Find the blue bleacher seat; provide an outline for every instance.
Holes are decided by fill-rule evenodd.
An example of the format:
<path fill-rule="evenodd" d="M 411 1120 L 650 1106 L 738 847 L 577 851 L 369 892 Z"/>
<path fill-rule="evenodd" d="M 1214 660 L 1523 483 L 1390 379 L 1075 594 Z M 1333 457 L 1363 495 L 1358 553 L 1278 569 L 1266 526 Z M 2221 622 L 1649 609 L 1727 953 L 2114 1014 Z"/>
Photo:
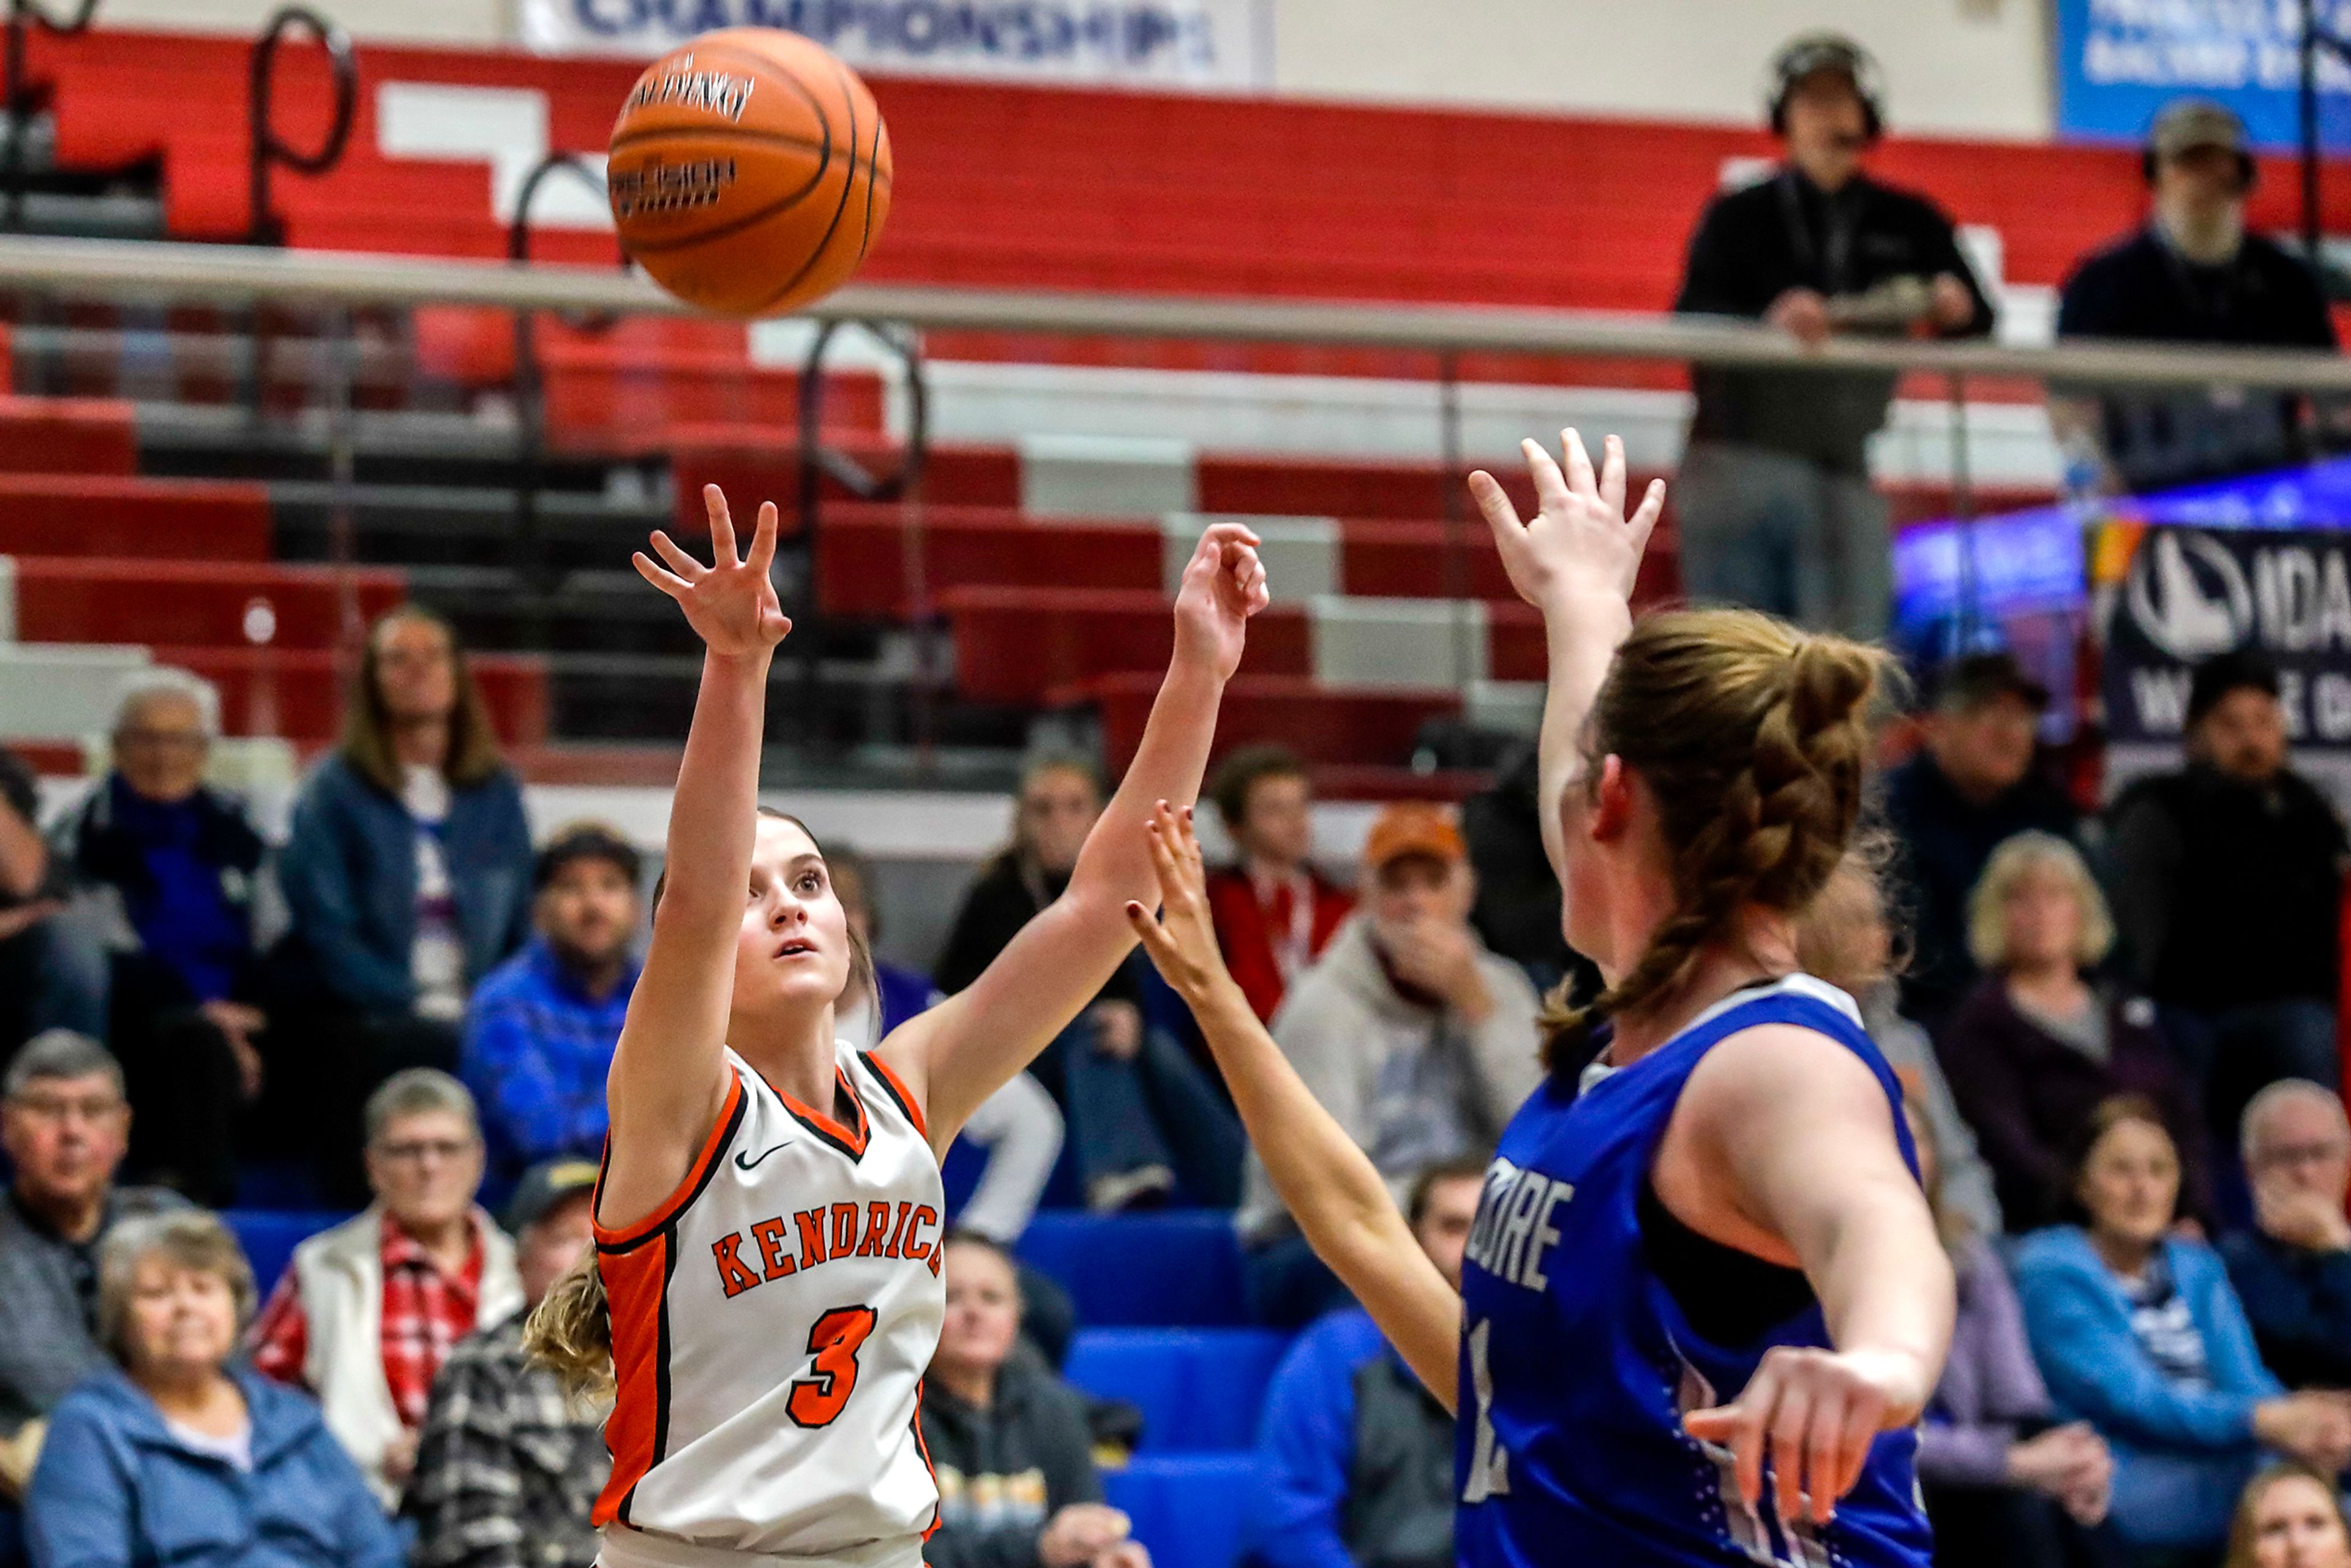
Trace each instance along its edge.
<path fill-rule="evenodd" d="M 1074 1338 L 1064 1371 L 1070 1381 L 1096 1397 L 1129 1401 L 1144 1412 L 1143 1451 L 1243 1449 L 1254 1443 L 1258 1416 L 1271 1375 L 1288 1343 L 1287 1336 L 1268 1329 L 1083 1329 Z"/>
<path fill-rule="evenodd" d="M 1253 1454 L 1139 1455 L 1127 1468 L 1102 1475 L 1107 1501 L 1131 1515 L 1135 1538 L 1151 1551 L 1155 1568 L 1232 1568 L 1238 1557 L 1246 1500 L 1257 1483 L 1257 1464 Z"/>
<path fill-rule="evenodd" d="M 240 1209 L 225 1211 L 221 1217 L 239 1240 L 253 1269 L 257 1286 L 265 1298 L 284 1270 L 298 1243 L 349 1217 L 336 1212 L 288 1212 Z"/>
<path fill-rule="evenodd" d="M 1017 1245 L 1021 1260 L 1061 1283 L 1071 1293 L 1081 1324 L 1088 1326 L 1230 1326 L 1249 1323 L 1239 1249 L 1229 1211 L 1203 1209 L 1134 1216 L 1102 1216 L 1049 1212 L 1037 1214 Z"/>

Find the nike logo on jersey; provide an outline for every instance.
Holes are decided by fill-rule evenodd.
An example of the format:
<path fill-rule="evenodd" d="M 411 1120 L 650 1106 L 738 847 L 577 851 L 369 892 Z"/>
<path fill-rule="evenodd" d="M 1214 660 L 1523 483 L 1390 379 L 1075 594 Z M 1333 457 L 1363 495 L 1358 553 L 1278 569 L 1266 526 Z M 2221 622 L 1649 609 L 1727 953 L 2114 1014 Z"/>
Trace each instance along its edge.
<path fill-rule="evenodd" d="M 794 1140 L 788 1138 L 754 1156 L 746 1151 L 737 1153 L 734 1161 L 739 1169 L 748 1173 L 772 1155 L 791 1145 Z"/>
<path fill-rule="evenodd" d="M 941 1271 L 936 1239 L 924 1234 L 939 1227 L 939 1212 L 930 1205 L 877 1200 L 863 1204 L 841 1202 L 795 1213 L 758 1221 L 745 1232 L 730 1232 L 713 1244 L 714 1261 L 726 1296 L 731 1298 L 768 1282 L 848 1257 L 904 1259 L 926 1265 L 935 1277 Z"/>
<path fill-rule="evenodd" d="M 1498 1157 L 1489 1168 L 1478 1214 L 1466 1250 L 1467 1258 L 1503 1281 L 1538 1292 L 1547 1288 L 1546 1256 L 1561 1237 L 1552 1221 L 1557 1207 L 1573 1197 L 1573 1187 L 1538 1172 L 1517 1167 L 1509 1160 Z"/>

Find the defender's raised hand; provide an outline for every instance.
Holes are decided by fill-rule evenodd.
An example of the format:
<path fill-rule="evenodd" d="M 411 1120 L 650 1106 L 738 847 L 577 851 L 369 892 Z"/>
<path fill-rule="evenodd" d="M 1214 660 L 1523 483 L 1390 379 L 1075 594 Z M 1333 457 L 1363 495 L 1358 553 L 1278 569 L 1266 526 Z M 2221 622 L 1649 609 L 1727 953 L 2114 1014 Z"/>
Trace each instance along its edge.
<path fill-rule="evenodd" d="M 1157 802 L 1145 827 L 1161 895 L 1159 916 L 1136 901 L 1125 904 L 1124 915 L 1155 968 L 1196 1014 L 1213 1001 L 1220 988 L 1238 990 L 1221 956 L 1207 900 L 1203 859 L 1187 809 L 1179 812 L 1164 800 Z"/>
<path fill-rule="evenodd" d="M 740 559 L 726 502 L 717 485 L 704 486 L 715 563 L 706 568 L 659 529 L 650 538 L 660 563 L 641 551 L 632 555 L 632 563 L 643 577 L 678 603 L 692 626 L 712 653 L 731 657 L 760 653 L 772 650 L 791 631 L 769 577 L 777 545 L 778 516 L 773 502 L 761 504 L 749 554 Z"/>
<path fill-rule="evenodd" d="M 1482 469 L 1468 476 L 1470 491 L 1490 528 L 1513 587 L 1526 601 L 1541 609 L 1569 594 L 1598 591 L 1630 600 L 1644 549 L 1660 515 L 1666 492 L 1663 480 L 1653 480 L 1631 518 L 1625 517 L 1625 461 L 1620 438 L 1606 437 L 1602 468 L 1597 476 L 1576 430 L 1562 433 L 1566 471 L 1533 439 L 1521 444 L 1539 501 L 1538 516 L 1523 523 L 1502 486 Z"/>
<path fill-rule="evenodd" d="M 1228 680 L 1238 667 L 1244 647 L 1246 620 L 1266 607 L 1270 599 L 1265 570 L 1258 555 L 1259 537 L 1239 523 L 1219 523 L 1207 528 L 1185 570 L 1176 604 L 1176 651 L 1178 663 L 1196 661 Z"/>

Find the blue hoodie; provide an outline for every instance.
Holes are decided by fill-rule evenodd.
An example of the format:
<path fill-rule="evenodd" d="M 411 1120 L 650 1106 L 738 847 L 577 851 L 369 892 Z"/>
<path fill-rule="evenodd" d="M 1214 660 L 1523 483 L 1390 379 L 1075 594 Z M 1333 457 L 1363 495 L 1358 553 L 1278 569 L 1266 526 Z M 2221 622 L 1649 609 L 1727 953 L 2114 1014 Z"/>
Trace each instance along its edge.
<path fill-rule="evenodd" d="M 2249 1326 L 2218 1254 L 2201 1243 L 2172 1239 L 2163 1243 L 2165 1259 L 2205 1348 L 2210 1385 L 2186 1386 L 2168 1378 L 2133 1334 L 2129 1301 L 2081 1228 L 2063 1226 L 2033 1233 L 2018 1249 L 2014 1275 L 2029 1340 L 2061 1418 L 2090 1420 L 2114 1450 L 2115 1470 L 2110 1515 L 2126 1538 L 2143 1546 L 2215 1547 L 2224 1539 L 2237 1496 L 2262 1457 L 2252 1431 L 2252 1409 L 2284 1391 L 2261 1361 Z"/>
<path fill-rule="evenodd" d="M 398 1537 L 368 1490 L 356 1466 L 329 1435 L 313 1400 L 238 1368 L 230 1373 L 244 1395 L 252 1425 L 252 1471 L 191 1449 L 168 1429 L 152 1400 L 119 1370 L 103 1371 L 78 1385 L 56 1406 L 24 1504 L 26 1536 L 33 1568 L 400 1568 L 404 1560 Z"/>

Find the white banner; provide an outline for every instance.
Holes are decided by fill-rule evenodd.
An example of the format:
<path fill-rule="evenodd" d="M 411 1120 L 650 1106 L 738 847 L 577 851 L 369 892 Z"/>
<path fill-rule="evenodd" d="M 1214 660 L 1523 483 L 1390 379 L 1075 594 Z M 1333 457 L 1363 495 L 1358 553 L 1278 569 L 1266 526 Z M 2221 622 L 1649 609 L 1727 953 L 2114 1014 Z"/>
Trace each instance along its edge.
<path fill-rule="evenodd" d="M 712 29 L 740 26 L 775 26 L 812 37 L 860 69 L 1104 85 L 1235 89 L 1263 89 L 1271 86 L 1271 0 L 518 0 L 520 39 L 533 52 L 653 57 Z"/>

